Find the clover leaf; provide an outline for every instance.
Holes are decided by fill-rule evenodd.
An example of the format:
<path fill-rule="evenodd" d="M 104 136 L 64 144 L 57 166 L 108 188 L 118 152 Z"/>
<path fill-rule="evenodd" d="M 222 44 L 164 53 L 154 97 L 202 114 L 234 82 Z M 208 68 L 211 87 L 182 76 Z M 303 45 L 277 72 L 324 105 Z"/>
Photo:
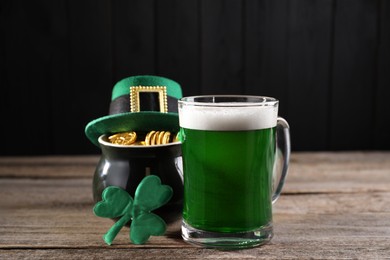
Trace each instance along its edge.
<path fill-rule="evenodd" d="M 118 221 L 113 225 L 103 237 L 104 241 L 109 245 L 111 245 L 117 234 L 125 224 L 131 221 L 130 232 L 130 240 L 135 244 L 142 244 L 146 242 L 151 235 L 157 236 L 165 233 L 166 229 L 166 225 L 163 219 L 150 211 L 160 207 L 167 203 L 171 198 L 173 194 L 172 188 L 167 185 L 162 185 L 159 176 L 151 175 L 144 178 L 137 187 L 134 200 L 126 191 L 118 187 L 110 186 L 105 189 L 102 194 L 102 200 L 96 204 L 93 210 L 96 216 L 107 218 L 116 218 L 120 217 Z"/>

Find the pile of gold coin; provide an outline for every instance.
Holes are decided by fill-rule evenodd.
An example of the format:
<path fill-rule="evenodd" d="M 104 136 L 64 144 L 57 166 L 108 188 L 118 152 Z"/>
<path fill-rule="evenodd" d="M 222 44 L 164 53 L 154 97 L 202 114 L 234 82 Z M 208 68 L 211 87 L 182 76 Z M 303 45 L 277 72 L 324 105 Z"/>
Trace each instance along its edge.
<path fill-rule="evenodd" d="M 146 134 L 144 140 L 137 140 L 137 133 L 133 131 L 131 132 L 125 132 L 114 134 L 108 137 L 108 139 L 111 143 L 115 144 L 124 145 L 145 145 L 143 146 L 158 145 L 167 144 L 171 142 L 177 142 L 178 140 L 178 136 L 176 135 L 175 137 L 171 138 L 172 134 L 168 131 L 151 131 Z"/>

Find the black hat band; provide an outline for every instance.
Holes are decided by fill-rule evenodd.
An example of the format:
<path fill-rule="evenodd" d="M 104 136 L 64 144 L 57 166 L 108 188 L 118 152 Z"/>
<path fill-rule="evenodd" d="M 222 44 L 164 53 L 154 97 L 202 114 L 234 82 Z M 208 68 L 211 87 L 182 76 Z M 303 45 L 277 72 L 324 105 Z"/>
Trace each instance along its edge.
<path fill-rule="evenodd" d="M 143 93 L 140 96 L 140 111 L 155 111 L 160 112 L 160 100 L 158 96 L 153 92 L 148 93 Z M 110 115 L 129 112 L 131 111 L 130 100 L 129 95 L 123 95 L 111 101 L 109 111 Z M 178 113 L 178 99 L 167 95 L 167 104 L 169 112 Z"/>

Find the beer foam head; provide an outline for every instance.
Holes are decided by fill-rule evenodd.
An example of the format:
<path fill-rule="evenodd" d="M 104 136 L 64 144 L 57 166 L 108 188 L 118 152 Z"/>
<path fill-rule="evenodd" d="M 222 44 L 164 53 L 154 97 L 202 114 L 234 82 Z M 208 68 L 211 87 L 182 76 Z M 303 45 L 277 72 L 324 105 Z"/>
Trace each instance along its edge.
<path fill-rule="evenodd" d="M 218 103 L 214 105 L 207 105 L 203 106 L 200 104 L 179 104 L 179 122 L 181 127 L 190 129 L 205 130 L 231 131 L 264 129 L 271 128 L 276 126 L 278 109 L 277 102 L 271 105 L 269 104 L 257 104 L 246 105 L 246 103 L 232 103 L 224 102 L 222 103 Z"/>

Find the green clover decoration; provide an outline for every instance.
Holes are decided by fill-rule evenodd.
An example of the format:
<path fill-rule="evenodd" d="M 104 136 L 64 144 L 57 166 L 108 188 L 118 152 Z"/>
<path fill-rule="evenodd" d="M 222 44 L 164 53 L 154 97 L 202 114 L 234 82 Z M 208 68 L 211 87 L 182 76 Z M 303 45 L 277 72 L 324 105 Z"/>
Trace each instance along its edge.
<path fill-rule="evenodd" d="M 133 244 L 142 244 L 146 242 L 151 235 L 156 236 L 163 235 L 166 230 L 166 225 L 163 219 L 151 212 L 167 203 L 171 198 L 173 194 L 172 188 L 167 185 L 162 185 L 159 177 L 154 175 L 149 175 L 144 178 L 137 187 L 135 194 L 134 199 L 124 190 L 115 186 L 110 186 L 104 189 L 102 196 L 102 200 L 95 205 L 93 211 L 96 216 L 107 218 L 120 218 L 108 231 L 102 238 L 110 246 L 123 226 L 131 220 L 130 233 L 130 239 Z"/>

